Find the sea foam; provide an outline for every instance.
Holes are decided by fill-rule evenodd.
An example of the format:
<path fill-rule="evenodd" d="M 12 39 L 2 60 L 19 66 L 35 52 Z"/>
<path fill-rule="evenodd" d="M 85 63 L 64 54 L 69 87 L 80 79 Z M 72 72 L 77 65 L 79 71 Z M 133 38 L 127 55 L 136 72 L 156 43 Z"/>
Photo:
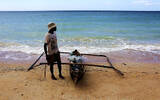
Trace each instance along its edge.
<path fill-rule="evenodd" d="M 59 50 L 62 51 L 72 52 L 73 51 L 76 49 L 81 52 L 84 53 L 106 53 L 114 51 L 124 50 L 127 49 L 131 49 L 141 51 L 145 51 L 154 53 L 159 54 L 160 54 L 160 45 L 156 44 L 157 45 L 143 45 L 141 44 L 135 45 L 121 44 L 123 45 L 119 45 L 111 47 L 99 47 L 98 45 L 96 46 L 86 46 L 82 45 L 74 46 L 59 46 Z M 0 51 L 16 51 L 16 52 L 18 51 L 30 54 L 41 54 L 44 50 L 43 51 L 43 46 L 37 46 L 35 47 L 27 45 L 22 44 L 24 45 L 16 45 L 4 46 L 6 47 L 2 46 L 0 47 Z"/>

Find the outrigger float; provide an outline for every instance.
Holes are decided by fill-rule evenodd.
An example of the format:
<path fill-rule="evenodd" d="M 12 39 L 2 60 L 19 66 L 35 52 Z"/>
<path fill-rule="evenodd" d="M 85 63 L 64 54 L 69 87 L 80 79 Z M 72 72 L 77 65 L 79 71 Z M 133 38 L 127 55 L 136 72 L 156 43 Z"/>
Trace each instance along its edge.
<path fill-rule="evenodd" d="M 70 75 L 74 83 L 76 84 L 82 79 L 85 72 L 86 72 L 85 70 L 85 66 L 90 66 L 99 67 L 106 68 L 110 68 L 112 69 L 120 75 L 123 76 L 124 74 L 119 70 L 114 67 L 107 56 L 105 55 L 88 54 L 86 54 L 80 53 L 76 50 L 71 53 L 69 52 L 60 52 L 60 54 L 68 54 L 70 55 L 68 59 L 69 61 L 69 63 L 60 63 L 63 65 L 68 65 L 70 66 L 69 71 L 70 71 Z M 92 64 L 88 64 L 84 63 L 83 58 L 82 59 L 83 55 L 89 56 L 93 56 L 104 57 L 109 64 L 109 66 L 101 65 Z M 45 76 L 46 78 L 46 65 L 48 65 L 48 63 L 40 63 L 37 65 L 35 65 L 40 59 L 44 54 L 44 51 L 35 62 L 29 67 L 28 71 L 32 70 L 33 69 L 38 66 L 45 65 L 44 77 Z M 58 63 L 53 63 L 56 64 Z"/>

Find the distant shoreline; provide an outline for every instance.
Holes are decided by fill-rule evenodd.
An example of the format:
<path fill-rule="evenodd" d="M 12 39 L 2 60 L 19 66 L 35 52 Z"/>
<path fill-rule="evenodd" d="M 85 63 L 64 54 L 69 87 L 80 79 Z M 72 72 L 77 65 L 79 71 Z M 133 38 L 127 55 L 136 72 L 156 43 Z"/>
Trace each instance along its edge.
<path fill-rule="evenodd" d="M 140 11 L 136 10 L 27 10 L 21 11 L 23 10 L 19 10 L 15 11 L 0 11 L 1 12 L 160 12 L 160 11 L 144 11 L 138 10 Z"/>

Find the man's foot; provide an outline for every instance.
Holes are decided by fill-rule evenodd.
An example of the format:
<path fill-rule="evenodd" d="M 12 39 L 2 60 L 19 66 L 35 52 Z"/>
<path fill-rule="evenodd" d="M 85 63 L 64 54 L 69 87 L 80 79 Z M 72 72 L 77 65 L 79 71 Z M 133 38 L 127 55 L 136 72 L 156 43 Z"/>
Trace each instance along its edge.
<path fill-rule="evenodd" d="M 66 79 L 61 75 L 58 76 L 62 79 Z"/>
<path fill-rule="evenodd" d="M 51 76 L 52 80 L 57 80 L 55 76 L 51 75 L 53 76 Z"/>

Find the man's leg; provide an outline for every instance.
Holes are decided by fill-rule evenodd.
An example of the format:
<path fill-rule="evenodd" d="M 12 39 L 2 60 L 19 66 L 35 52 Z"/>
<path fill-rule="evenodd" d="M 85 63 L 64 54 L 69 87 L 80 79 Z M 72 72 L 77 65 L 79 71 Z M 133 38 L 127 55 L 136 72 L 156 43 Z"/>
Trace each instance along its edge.
<path fill-rule="evenodd" d="M 50 67 L 51 77 L 53 80 L 57 80 L 54 75 L 54 69 L 53 68 L 54 64 L 50 64 Z"/>
<path fill-rule="evenodd" d="M 57 56 L 57 60 L 59 72 L 59 77 L 63 79 L 65 78 L 62 76 L 61 69 L 61 62 L 60 53 L 58 53 Z"/>

